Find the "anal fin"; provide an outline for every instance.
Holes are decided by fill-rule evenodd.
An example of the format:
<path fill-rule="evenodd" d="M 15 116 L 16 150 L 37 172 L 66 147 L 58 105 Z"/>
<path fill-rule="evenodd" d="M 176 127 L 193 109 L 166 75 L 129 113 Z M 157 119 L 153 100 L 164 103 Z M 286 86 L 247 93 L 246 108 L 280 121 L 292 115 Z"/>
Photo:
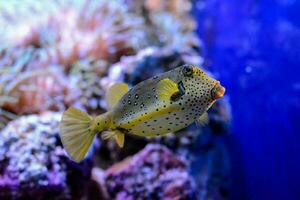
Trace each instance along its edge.
<path fill-rule="evenodd" d="M 118 146 L 122 148 L 124 145 L 125 138 L 125 134 L 118 130 L 112 130 L 110 131 L 106 131 L 102 133 L 102 139 L 107 140 L 105 139 L 115 138 L 113 139 L 117 142 Z"/>
<path fill-rule="evenodd" d="M 116 136 L 115 134 L 114 138 L 119 146 L 120 147 L 122 148 L 124 146 L 125 134 L 120 131 L 117 131 Z"/>

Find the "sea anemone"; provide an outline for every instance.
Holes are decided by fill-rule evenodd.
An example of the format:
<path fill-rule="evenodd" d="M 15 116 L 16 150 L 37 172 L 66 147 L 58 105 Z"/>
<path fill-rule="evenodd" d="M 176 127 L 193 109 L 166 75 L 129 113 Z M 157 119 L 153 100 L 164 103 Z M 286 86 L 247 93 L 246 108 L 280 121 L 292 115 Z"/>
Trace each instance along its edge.
<path fill-rule="evenodd" d="M 21 71 L 15 71 L 16 67 L 8 67 L 3 69 L 2 75 L 0 81 L 1 88 L 0 93 L 2 100 L 2 108 L 17 114 L 24 114 L 39 113 L 48 110 L 63 110 L 69 105 L 75 103 L 76 95 L 76 91 L 66 76 L 62 73 L 60 69 L 55 67 L 42 70 L 33 70 L 23 71 L 19 69 Z M 10 99 L 4 100 L 3 97 L 10 97 Z"/>
<path fill-rule="evenodd" d="M 45 9 L 45 13 L 49 10 L 48 15 L 45 15 L 46 20 L 41 20 L 37 23 L 26 23 L 32 25 L 27 28 L 28 35 L 22 36 L 23 40 L 9 46 L 32 46 L 44 48 L 49 54 L 54 55 L 56 64 L 60 64 L 68 68 L 68 67 L 79 59 L 89 57 L 93 57 L 99 59 L 103 59 L 112 62 L 118 61 L 121 56 L 132 54 L 144 46 L 143 19 L 137 15 L 128 12 L 127 6 L 116 1 L 107 1 L 101 0 L 99 1 L 80 1 L 66 4 L 50 1 L 46 1 L 47 4 L 53 6 L 54 9 Z M 28 9 L 28 16 L 32 7 L 25 5 L 24 10 Z M 12 19 L 17 20 L 13 13 L 9 13 Z M 2 17 L 1 23 L 10 23 L 10 20 L 5 21 Z M 30 4 L 36 4 L 32 2 L 27 2 Z M 38 14 L 31 14 L 38 17 Z M 28 18 L 34 20 L 34 17 Z"/>

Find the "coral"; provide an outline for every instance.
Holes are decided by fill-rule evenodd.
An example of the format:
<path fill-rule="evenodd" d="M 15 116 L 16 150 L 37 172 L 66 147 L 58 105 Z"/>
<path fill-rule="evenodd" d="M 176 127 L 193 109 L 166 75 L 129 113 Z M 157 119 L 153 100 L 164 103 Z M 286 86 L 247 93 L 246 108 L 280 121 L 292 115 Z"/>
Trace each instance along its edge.
<path fill-rule="evenodd" d="M 75 81 L 78 89 L 80 90 L 80 94 L 78 100 L 83 108 L 92 114 L 98 114 L 102 113 L 105 109 L 105 105 L 104 104 L 103 99 L 105 99 L 105 83 L 103 83 L 103 77 L 107 76 L 108 66 L 109 68 L 109 63 L 104 60 L 98 60 L 90 58 L 80 60 L 73 65 L 71 73 L 76 79 Z"/>
<path fill-rule="evenodd" d="M 126 3 L 129 4 L 130 9 L 135 12 L 139 13 L 140 15 L 144 15 L 148 13 L 156 12 L 160 11 L 161 12 L 168 12 L 174 15 L 187 15 L 188 13 L 191 9 L 191 2 L 188 0 L 126 0 Z"/>
<path fill-rule="evenodd" d="M 1 199 L 15 199 L 19 198 L 28 199 L 35 199 L 37 196 L 40 199 L 61 199 L 78 198 L 84 191 L 84 183 L 89 179 L 92 161 L 89 158 L 80 164 L 76 164 L 67 158 L 61 144 L 58 136 L 59 128 L 59 122 L 62 114 L 49 112 L 41 115 L 32 115 L 20 117 L 16 120 L 9 123 L 0 133 L 0 195 Z"/>
<path fill-rule="evenodd" d="M 202 66 L 201 43 L 195 34 L 196 22 L 190 15 L 192 3 L 188 0 L 86 0 L 70 1 L 45 0 L 41 2 L 32 0 L 24 0 L 21 7 L 19 1 L 13 0 L 6 3 L 0 3 L 0 75 L 0 131 L 3 127 L 0 136 L 0 199 L 10 198 L 15 199 L 79 199 L 88 192 L 86 198 L 111 199 L 195 199 L 198 192 L 203 196 L 214 198 L 219 194 L 227 192 L 228 170 L 226 148 L 217 141 L 228 132 L 230 121 L 230 108 L 227 100 L 219 101 L 209 110 L 209 124 L 201 128 L 191 126 L 176 133 L 171 133 L 164 136 L 148 138 L 126 135 L 126 145 L 121 150 L 113 140 L 102 141 L 99 152 L 95 158 L 96 164 L 90 179 L 91 159 L 89 158 L 79 165 L 69 160 L 65 155 L 58 137 L 59 112 L 42 114 L 45 110 L 60 111 L 73 105 L 94 115 L 100 114 L 106 110 L 105 93 L 114 82 L 125 82 L 132 86 L 150 77 L 186 63 Z M 195 178 L 201 191 L 195 191 L 191 173 Z M 187 162 L 192 163 L 191 172 L 187 170 Z M 100 170 L 96 166 L 100 166 L 107 170 Z M 38 115 L 19 116 L 35 113 Z M 185 160 L 179 159 L 178 156 L 184 156 Z"/>
<path fill-rule="evenodd" d="M 133 12 L 143 16 L 145 23 L 145 32 L 147 36 L 148 44 L 158 46 L 169 46 L 177 50 L 184 48 L 200 48 L 201 44 L 198 38 L 194 32 L 196 28 L 196 24 L 194 20 L 190 15 L 191 6 L 191 2 L 187 0 L 173 0 L 169 1 L 165 0 L 144 0 L 140 1 L 134 0 L 126 0 L 127 4 L 129 4 L 129 9 Z"/>
<path fill-rule="evenodd" d="M 45 1 L 54 8 L 49 11 L 44 20 L 40 20 L 38 23 L 30 22 L 26 24 L 30 27 L 26 27 L 28 34 L 23 36 L 13 46 L 34 46 L 43 48 L 54 57 L 53 62 L 64 66 L 68 69 L 70 65 L 74 63 L 79 59 L 90 57 L 106 60 L 112 62 L 118 61 L 121 56 L 135 53 L 139 49 L 145 46 L 143 30 L 143 19 L 137 15 L 129 13 L 125 4 L 121 6 L 115 1 L 108 1 L 103 0 L 99 1 L 87 1 L 69 2 L 69 4 L 59 3 L 55 1 Z M 31 20 L 35 21 L 35 18 L 30 17 Z M 31 9 L 25 7 L 24 10 Z"/>
<path fill-rule="evenodd" d="M 169 150 L 165 146 L 149 144 L 142 151 L 132 157 L 125 160 L 109 168 L 106 172 L 105 183 L 107 187 L 107 190 L 111 197 L 118 200 L 123 199 L 197 199 L 196 192 L 192 178 L 188 175 L 187 166 L 185 161 L 177 157 Z"/>
<path fill-rule="evenodd" d="M 0 17 L 0 24 L 6 27 L 5 37 L 9 44 L 13 46 L 25 46 L 32 45 L 38 47 L 46 48 L 48 53 L 55 57 L 56 64 L 60 64 L 67 67 L 80 59 L 90 56 L 95 58 L 102 59 L 112 62 L 120 61 L 120 56 L 134 54 L 139 50 L 148 46 L 169 46 L 178 50 L 185 48 L 200 48 L 201 44 L 195 34 L 195 23 L 189 14 L 191 7 L 191 3 L 185 0 L 163 1 L 125 1 L 121 0 L 117 1 L 94 1 L 82 0 L 77 2 L 59 3 L 56 1 L 44 1 L 47 6 L 37 3 L 28 1 L 26 5 L 19 13 L 24 18 L 20 19 L 11 10 L 2 8 L 4 15 Z M 34 10 L 36 14 L 32 14 L 32 10 Z M 26 23 L 21 19 L 27 19 Z M 15 26 L 11 27 L 12 22 Z M 20 30 L 16 33 L 15 29 Z M 40 11 L 44 9 L 44 13 Z"/>
<path fill-rule="evenodd" d="M 58 12 L 56 16 L 51 16 L 46 24 L 41 25 L 38 29 L 39 30 L 40 46 L 47 48 L 53 49 L 56 53 L 60 63 L 66 66 L 75 62 L 75 61 L 89 56 L 100 59 L 104 59 L 112 62 L 118 60 L 121 55 L 132 54 L 137 46 L 140 42 L 135 41 L 138 37 L 140 34 L 138 32 L 141 21 L 138 17 L 130 16 L 124 8 L 119 6 L 115 3 L 110 1 L 87 1 L 79 7 L 62 7 L 60 10 L 64 12 Z M 137 37 L 133 37 L 135 34 Z"/>
<path fill-rule="evenodd" d="M 9 70 L 15 72 L 20 72 L 29 70 L 44 69 L 54 65 L 51 63 L 55 63 L 55 58 L 48 52 L 45 49 L 37 48 L 33 46 L 21 47 L 17 47 L 5 46 L 0 49 L 0 66 L 5 67 L 5 69 L 1 69 L 0 73 L 3 73 L 5 70 L 8 71 L 7 68 L 13 68 Z"/>
<path fill-rule="evenodd" d="M 18 68 L 16 64 L 15 66 L 3 68 L 2 75 L 0 79 L 0 83 L 1 87 L 0 94 L 2 98 L 2 108 L 17 114 L 36 113 L 48 110 L 64 110 L 69 105 L 74 103 L 78 92 L 70 82 L 69 78 L 65 76 L 59 68 L 53 67 L 42 70 L 29 70 L 23 71 L 23 68 Z M 11 98 L 6 100 L 3 97 L 9 97 Z"/>

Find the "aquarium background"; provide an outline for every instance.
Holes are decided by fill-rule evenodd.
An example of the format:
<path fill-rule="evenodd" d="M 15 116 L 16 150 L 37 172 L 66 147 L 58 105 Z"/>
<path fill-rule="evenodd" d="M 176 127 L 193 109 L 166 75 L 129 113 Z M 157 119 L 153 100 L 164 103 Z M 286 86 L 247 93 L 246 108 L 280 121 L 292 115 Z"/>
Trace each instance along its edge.
<path fill-rule="evenodd" d="M 112 1 L 98 0 L 56 1 L 12 0 L 0 2 L 0 193 L 0 199 L 144 199 L 187 199 L 214 200 L 299 199 L 300 162 L 298 156 L 300 149 L 300 81 L 299 77 L 300 51 L 300 17 L 298 13 L 300 3 L 295 0 L 258 1 L 214 0 L 116 0 Z M 176 133 L 154 138 L 138 138 L 127 135 L 124 149 L 119 149 L 114 141 L 96 138 L 85 160 L 78 165 L 68 158 L 59 139 L 59 124 L 62 112 L 72 105 L 95 116 L 108 110 L 104 98 L 109 86 L 117 82 L 125 82 L 132 86 L 150 77 L 186 63 L 197 65 L 220 81 L 226 88 L 226 96 L 217 102 L 208 112 L 209 123 L 201 127 L 192 125 Z"/>
<path fill-rule="evenodd" d="M 204 52 L 206 64 L 213 67 L 214 71 L 219 75 L 220 79 L 227 89 L 227 93 L 230 97 L 233 118 L 232 123 L 232 133 L 227 143 L 231 153 L 233 186 L 232 199 L 298 199 L 300 195 L 298 184 L 300 176 L 300 163 L 298 156 L 300 149 L 299 123 L 300 117 L 300 80 L 298 75 L 300 71 L 300 19 L 299 14 L 300 2 L 292 0 L 260 1 L 248 0 L 242 1 L 227 0 L 223 1 L 212 0 L 195 2 L 194 14 L 197 18 L 199 25 L 197 30 L 206 47 Z"/>

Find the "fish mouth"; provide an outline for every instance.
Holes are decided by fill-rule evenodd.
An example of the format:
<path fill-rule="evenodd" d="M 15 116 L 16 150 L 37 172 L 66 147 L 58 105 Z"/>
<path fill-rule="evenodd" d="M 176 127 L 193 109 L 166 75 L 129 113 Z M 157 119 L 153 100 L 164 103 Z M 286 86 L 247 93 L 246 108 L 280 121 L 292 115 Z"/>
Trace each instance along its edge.
<path fill-rule="evenodd" d="M 225 90 L 226 89 L 222 86 L 221 85 L 219 81 L 215 84 L 215 85 L 211 91 L 211 95 L 212 99 L 213 99 L 215 100 L 220 98 L 224 96 Z"/>

